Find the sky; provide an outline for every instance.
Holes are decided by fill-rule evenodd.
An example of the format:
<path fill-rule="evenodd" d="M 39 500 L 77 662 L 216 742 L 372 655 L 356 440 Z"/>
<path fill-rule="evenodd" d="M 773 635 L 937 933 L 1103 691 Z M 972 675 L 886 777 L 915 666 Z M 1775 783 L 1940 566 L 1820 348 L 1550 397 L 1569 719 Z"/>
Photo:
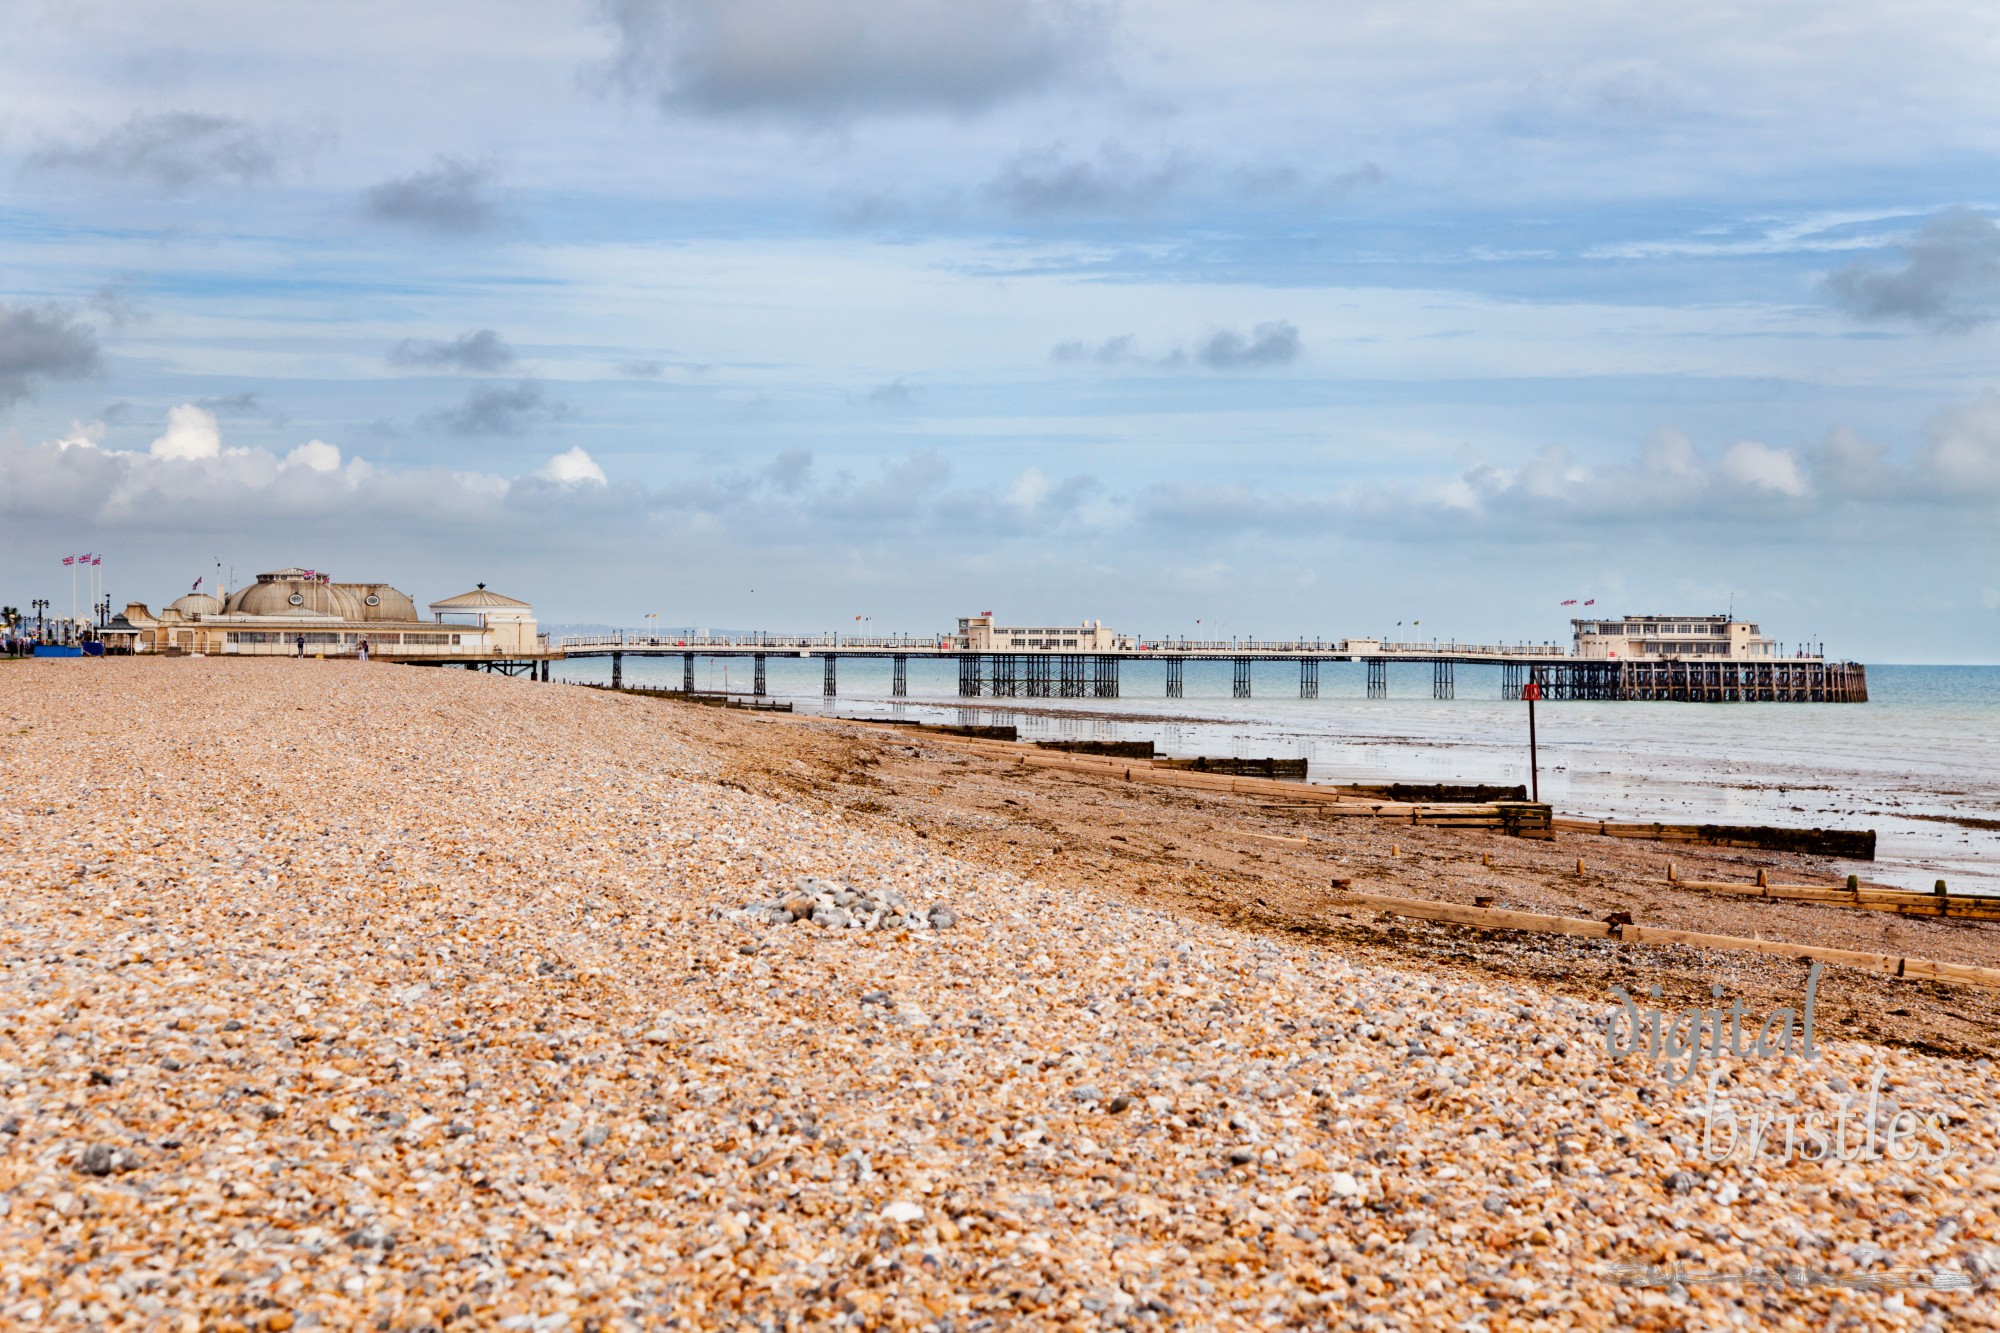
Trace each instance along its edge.
<path fill-rule="evenodd" d="M 1962 2 L 1637 5 L 1608 0 L 1236 0 L 437 0 L 433 3 L 13 0 L 0 87 L 0 603 L 67 602 L 64 554 L 101 553 L 108 594 L 158 607 L 190 588 L 294 564 L 404 587 L 422 603 L 484 583 L 534 603 L 543 622 L 934 631 L 978 610 L 1017 624 L 1092 619 L 1145 635 L 1566 640 L 1571 598 L 1612 614 L 1737 612 L 1782 641 L 1872 661 L 2000 662 L 2000 78 L 2000 7 Z"/>

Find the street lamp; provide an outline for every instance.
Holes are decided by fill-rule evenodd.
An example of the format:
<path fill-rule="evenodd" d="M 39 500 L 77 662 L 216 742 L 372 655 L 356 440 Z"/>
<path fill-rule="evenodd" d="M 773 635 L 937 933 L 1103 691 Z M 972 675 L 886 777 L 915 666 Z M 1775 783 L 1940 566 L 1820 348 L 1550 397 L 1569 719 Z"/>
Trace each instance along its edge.
<path fill-rule="evenodd" d="M 45 613 L 50 604 L 47 598 L 37 598 L 31 604 L 37 615 L 37 639 L 43 637 Z"/>

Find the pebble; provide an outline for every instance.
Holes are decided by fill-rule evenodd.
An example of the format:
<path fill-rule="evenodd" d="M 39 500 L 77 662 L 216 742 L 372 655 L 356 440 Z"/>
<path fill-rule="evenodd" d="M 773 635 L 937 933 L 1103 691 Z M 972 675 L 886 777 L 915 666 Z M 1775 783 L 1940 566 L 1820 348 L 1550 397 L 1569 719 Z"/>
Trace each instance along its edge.
<path fill-rule="evenodd" d="M 1990 1327 L 2000 1324 L 2000 1083 L 1991 1064 L 1828 1040 L 1821 1061 L 1733 1062 L 1725 1090 L 1741 1107 L 1777 1111 L 1868 1087 L 1878 1064 L 1895 1105 L 1946 1116 L 1953 1155 L 1942 1163 L 1701 1162 L 1696 1092 L 1604 1056 L 1596 1004 L 1500 980 L 1362 965 L 1308 938 L 1278 938 L 1035 882 L 781 788 L 745 790 L 723 753 L 697 745 L 698 709 L 472 673 L 338 662 L 127 659 L 0 664 L 0 1096 L 0 1327 L 729 1329 L 1276 1328 Z M 1692 1269 L 1934 1267 L 1969 1275 L 1973 1289 L 1865 1300 L 1836 1290 L 1691 1285 L 1684 1295 L 1616 1285 L 1610 1264 L 1682 1262 Z"/>

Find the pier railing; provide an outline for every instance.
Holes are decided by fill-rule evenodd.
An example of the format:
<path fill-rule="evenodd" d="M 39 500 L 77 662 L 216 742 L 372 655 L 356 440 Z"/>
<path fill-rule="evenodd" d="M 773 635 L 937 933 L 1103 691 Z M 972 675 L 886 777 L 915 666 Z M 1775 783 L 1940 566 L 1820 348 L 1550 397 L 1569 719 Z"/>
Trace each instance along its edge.
<path fill-rule="evenodd" d="M 1121 636 L 1121 643 L 1110 649 L 1028 649 L 994 645 L 980 651 L 1026 655 L 1179 653 L 1272 655 L 1315 654 L 1432 658 L 1442 656 L 1512 657 L 1551 660 L 1567 657 L 1566 649 L 1554 643 L 1480 644 L 1451 641 L 1407 642 L 1344 639 L 1210 640 L 1176 637 Z M 952 635 L 853 636 L 835 633 L 821 634 L 748 633 L 725 635 L 676 635 L 631 631 L 619 633 L 561 636 L 556 647 L 565 651 L 708 649 L 794 651 L 863 650 L 950 654 L 968 652 Z"/>

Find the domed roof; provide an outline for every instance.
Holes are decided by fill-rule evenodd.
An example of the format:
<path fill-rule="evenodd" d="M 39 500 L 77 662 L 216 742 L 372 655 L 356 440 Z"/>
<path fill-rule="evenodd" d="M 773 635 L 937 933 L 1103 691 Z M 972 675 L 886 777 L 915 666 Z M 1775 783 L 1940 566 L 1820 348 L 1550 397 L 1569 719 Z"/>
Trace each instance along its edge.
<path fill-rule="evenodd" d="M 188 617 L 221 613 L 224 605 L 216 598 L 207 594 L 192 592 L 173 601 L 167 609 Z"/>
<path fill-rule="evenodd" d="M 413 601 L 408 594 L 386 584 L 350 584 L 340 586 L 360 603 L 359 619 L 368 621 L 417 622 L 420 618 Z"/>
<path fill-rule="evenodd" d="M 295 580 L 265 575 L 256 583 L 240 590 L 230 597 L 229 612 L 240 615 L 282 617 L 325 616 L 343 619 L 358 619 L 359 603 L 351 594 L 336 586 L 315 580 Z"/>

